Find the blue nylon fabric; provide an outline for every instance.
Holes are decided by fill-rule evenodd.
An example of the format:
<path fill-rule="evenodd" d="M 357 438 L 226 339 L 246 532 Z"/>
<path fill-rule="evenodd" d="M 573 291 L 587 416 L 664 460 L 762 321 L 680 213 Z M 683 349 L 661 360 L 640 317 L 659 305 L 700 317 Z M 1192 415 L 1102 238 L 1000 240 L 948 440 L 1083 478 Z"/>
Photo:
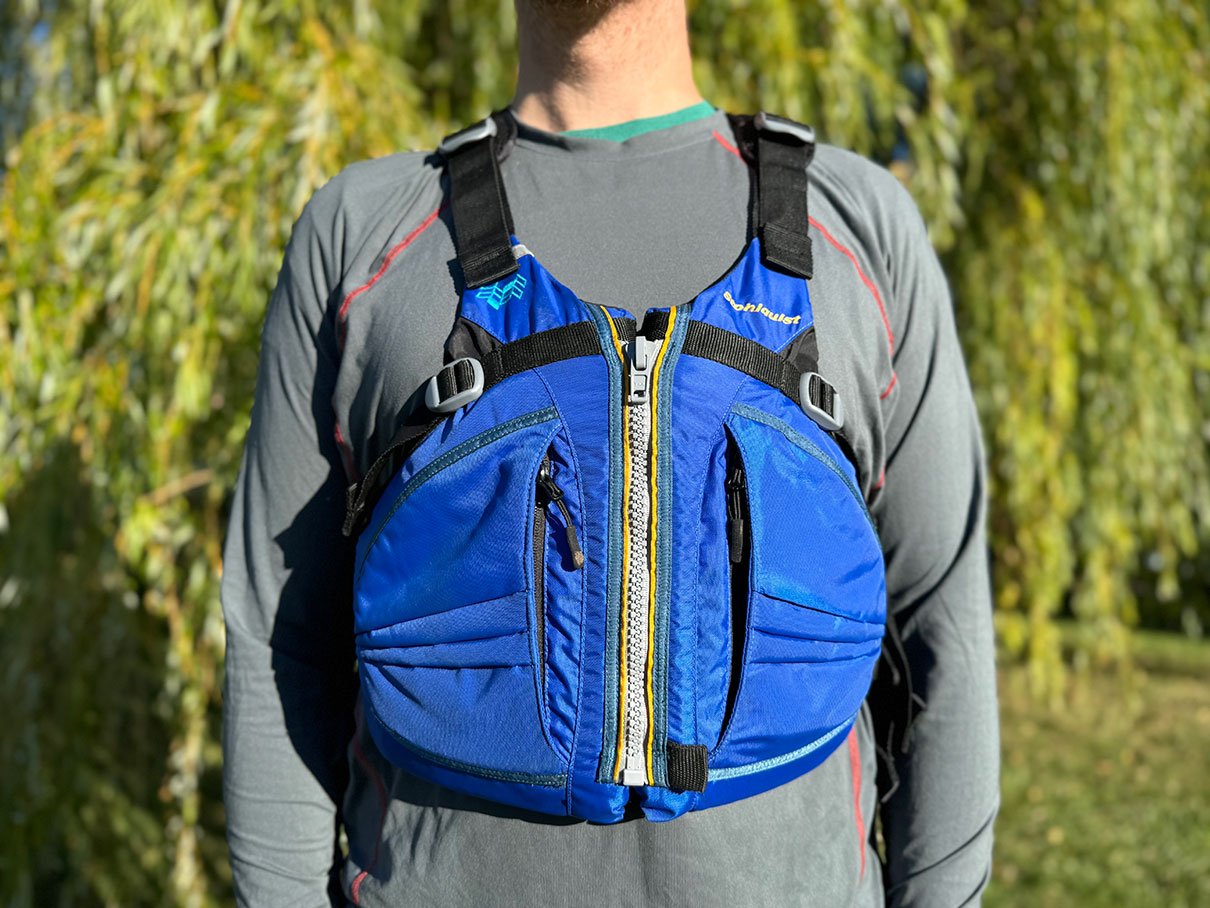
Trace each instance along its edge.
<path fill-rule="evenodd" d="M 687 321 L 701 319 L 780 350 L 813 322 L 806 281 L 763 268 L 755 240 L 726 276 L 679 311 L 662 365 L 658 412 L 656 629 L 654 659 L 654 785 L 631 790 L 610 781 L 617 727 L 623 371 L 604 315 L 629 316 L 583 303 L 527 253 L 513 276 L 463 294 L 461 312 L 503 342 L 589 318 L 597 327 L 603 355 L 554 363 L 505 380 L 448 419 L 419 446 L 385 491 L 359 544 L 355 589 L 355 629 L 370 732 L 387 759 L 440 784 L 513 806 L 605 822 L 620 821 L 633 792 L 648 820 L 661 821 L 773 788 L 814 767 L 842 742 L 867 691 L 886 619 L 882 549 L 857 491 L 855 471 L 833 440 L 784 395 L 724 366 L 678 353 Z M 726 540 L 725 456 L 728 430 L 738 446 L 746 470 L 751 560 L 743 628 L 731 627 L 731 571 Z M 534 602 L 534 499 L 537 468 L 547 455 L 587 562 L 578 570 L 571 562 L 562 513 L 553 506 L 539 513 L 545 601 Z M 704 794 L 671 791 L 665 785 L 668 740 L 710 749 L 710 781 Z M 731 639 L 744 640 L 737 697 L 727 728 L 722 728 L 731 679 Z M 538 651 L 538 617 L 545 621 Z"/>
<path fill-rule="evenodd" d="M 676 603 L 669 616 L 668 738 L 679 743 L 713 745 L 717 740 L 722 720 L 730 661 L 729 649 L 730 599 L 726 542 L 723 459 L 724 455 L 723 423 L 735 392 L 746 376 L 708 360 L 682 356 L 677 363 L 671 398 L 671 442 L 666 453 L 671 454 L 673 514 L 670 535 L 673 547 L 670 563 L 671 602 Z"/>
<path fill-rule="evenodd" d="M 542 454 L 558 426 L 553 411 L 538 411 L 545 421 L 517 430 L 471 451 L 414 488 L 386 523 L 362 569 L 356 593 L 356 632 L 374 630 L 409 619 L 449 611 L 469 603 L 482 602 L 527 589 L 526 532 L 532 512 L 533 478 Z"/>
<path fill-rule="evenodd" d="M 548 588 L 547 607 L 564 645 L 547 651 L 551 659 L 547 676 L 557 679 L 551 690 L 563 697 L 563 709 L 575 709 L 576 724 L 554 732 L 556 740 L 569 742 L 573 765 L 568 794 L 577 815 L 600 822 L 614 821 L 621 816 L 629 792 L 620 786 L 596 782 L 605 726 L 616 728 L 604 718 L 606 674 L 604 629 L 617 607 L 616 600 L 610 608 L 610 549 L 614 543 L 610 515 L 617 512 L 608 504 L 619 485 L 611 482 L 613 445 L 608 409 L 620 410 L 620 377 L 615 368 L 617 357 L 610 339 L 601 357 L 574 359 L 537 369 L 561 417 L 570 444 L 565 450 L 556 443 L 555 456 L 566 459 L 567 483 L 559 481 L 569 498 L 572 477 L 577 484 L 578 506 L 571 511 L 587 563 L 578 573 L 584 586 L 582 604 L 554 601 Z M 555 566 L 548 561 L 547 581 L 549 586 Z M 574 688 L 569 679 L 564 687 L 563 677 L 579 679 Z M 618 403 L 611 409 L 608 402 L 615 395 Z"/>
<path fill-rule="evenodd" d="M 572 777 L 578 787 L 570 796 L 585 809 L 612 815 L 627 793 L 616 786 L 601 786 L 592 781 L 600 752 L 601 700 L 582 692 L 602 690 L 604 665 L 601 655 L 601 637 L 587 629 L 605 627 L 609 536 L 609 424 L 602 416 L 602 403 L 610 395 L 610 361 L 603 356 L 555 363 L 538 369 L 566 429 L 566 447 L 561 435 L 552 451 L 556 476 L 566 496 L 576 500 L 567 501 L 587 563 L 578 571 L 565 571 L 563 561 L 547 559 L 546 581 L 549 640 L 561 643 L 556 647 L 548 646 L 548 678 L 552 679 L 551 692 L 560 698 L 554 705 L 572 720 L 553 734 L 583 766 Z M 565 581 L 582 584 L 580 596 L 573 600 L 561 600 L 552 594 Z M 561 517 L 555 509 L 559 526 L 555 536 L 560 552 L 567 552 Z M 584 650 L 592 642 L 596 650 Z"/>
<path fill-rule="evenodd" d="M 524 373 L 506 380 L 470 405 L 454 413 L 421 442 L 387 486 L 373 510 L 366 530 L 358 538 L 356 556 L 355 588 L 361 585 L 360 575 L 368 553 L 393 506 L 414 476 L 457 447 L 495 429 L 513 418 L 522 417 L 550 406 L 551 402 L 547 389 L 535 373 Z M 359 618 L 360 610 L 354 616 Z"/>
<path fill-rule="evenodd" d="M 885 621 L 885 590 L 882 552 L 862 503 L 837 472 L 843 466 L 806 450 L 775 428 L 734 413 L 726 422 L 740 446 L 747 474 L 752 532 L 752 585 L 756 590 L 778 598 L 880 625 Z M 795 496 L 795 507 L 784 507 L 789 487 L 807 492 Z"/>
<path fill-rule="evenodd" d="M 585 306 L 574 293 L 558 281 L 527 252 L 517 259 L 518 271 L 484 287 L 467 289 L 462 293 L 460 315 L 477 323 L 502 342 L 507 343 L 537 332 L 583 321 L 588 317 Z"/>
<path fill-rule="evenodd" d="M 669 450 L 672 443 L 673 388 L 688 324 L 692 315 L 692 305 L 679 307 L 667 341 L 663 364 L 660 371 L 657 398 L 657 436 L 664 444 L 657 449 L 657 510 L 655 607 L 656 611 L 652 687 L 655 702 L 653 712 L 652 779 L 659 786 L 667 786 L 667 762 L 669 678 L 669 646 L 673 544 L 677 531 L 672 490 L 672 468 L 676 458 L 675 449 Z M 684 811 L 679 798 L 676 806 L 669 805 L 670 809 Z"/>
<path fill-rule="evenodd" d="M 411 667 L 362 663 L 361 680 L 375 715 L 389 728 L 409 730 L 408 739 L 438 757 L 494 771 L 535 775 L 560 775 L 567 768 L 547 742 L 540 726 L 531 665 L 487 669 Z M 474 729 L 468 730 L 467 716 L 474 716 Z M 523 607 L 524 596 L 518 597 Z"/>
<path fill-rule="evenodd" d="M 849 721 L 831 730 L 822 738 L 806 746 L 806 753 L 794 759 L 765 767 L 756 772 L 735 775 L 711 780 L 705 792 L 698 797 L 695 809 L 706 809 L 762 793 L 784 784 L 817 767 L 844 742 L 856 719 L 855 714 Z"/>
<path fill-rule="evenodd" d="M 761 262 L 760 241 L 754 238 L 731 270 L 712 286 L 697 296 L 694 302 L 694 318 L 740 334 L 774 350 L 781 350 L 814 323 L 807 283 L 804 279 L 766 268 Z M 790 320 L 778 320 L 778 316 L 784 316 Z"/>
<path fill-rule="evenodd" d="M 423 756 L 411 746 L 404 745 L 380 722 L 371 709 L 367 713 L 366 720 L 372 739 L 382 755 L 394 764 L 417 776 L 428 779 L 438 784 L 482 798 L 523 809 L 558 815 L 567 814 L 566 777 L 558 774 L 547 777 L 531 775 L 529 782 L 520 782 L 511 774 L 505 773 L 495 777 L 477 768 L 473 773 Z"/>

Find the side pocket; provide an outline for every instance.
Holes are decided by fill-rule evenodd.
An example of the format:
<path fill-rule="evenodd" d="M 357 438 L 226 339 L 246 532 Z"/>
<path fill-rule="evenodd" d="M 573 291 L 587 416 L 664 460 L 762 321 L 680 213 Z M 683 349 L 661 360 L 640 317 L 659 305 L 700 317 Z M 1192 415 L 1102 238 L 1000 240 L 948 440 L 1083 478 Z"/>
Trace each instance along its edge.
<path fill-rule="evenodd" d="M 829 751 L 840 742 L 839 734 L 850 724 L 866 694 L 880 648 L 885 612 L 885 585 L 880 544 L 850 475 L 828 454 L 817 427 L 805 417 L 795 424 L 738 403 L 727 421 L 728 449 L 737 452 L 737 466 L 727 465 L 728 538 L 732 575 L 732 670 L 723 735 L 711 759 L 711 779 L 732 778 Z"/>
<path fill-rule="evenodd" d="M 531 604 L 530 554 L 536 474 L 560 427 L 556 411 L 550 408 L 510 419 L 470 438 L 436 450 L 390 500 L 380 503 L 378 524 L 361 547 L 362 560 L 355 588 L 356 646 L 369 727 L 383 753 L 394 762 L 425 774 L 416 757 L 444 768 L 496 780 L 558 787 L 567 769 L 567 757 L 551 746 L 536 686 L 529 611 Z"/>

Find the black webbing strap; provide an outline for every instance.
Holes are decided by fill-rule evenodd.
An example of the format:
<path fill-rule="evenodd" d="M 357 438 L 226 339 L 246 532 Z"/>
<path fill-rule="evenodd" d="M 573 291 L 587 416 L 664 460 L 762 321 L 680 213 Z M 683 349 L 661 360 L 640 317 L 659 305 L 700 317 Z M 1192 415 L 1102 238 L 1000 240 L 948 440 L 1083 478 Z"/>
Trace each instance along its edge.
<path fill-rule="evenodd" d="M 346 513 L 342 528 L 343 535 L 349 537 L 361 531 L 381 493 L 406 458 L 427 435 L 444 421 L 444 416 L 434 416 L 421 404 L 415 414 L 400 429 L 385 450 L 373 463 L 360 480 L 351 484 L 346 491 Z"/>
<path fill-rule="evenodd" d="M 536 367 L 568 359 L 599 354 L 602 350 L 594 322 L 583 321 L 528 335 L 513 342 L 495 347 L 480 357 L 475 364 L 470 358 L 462 358 L 446 365 L 430 380 L 437 384 L 437 402 L 444 401 L 469 391 L 483 392 L 504 379 Z"/>
<path fill-rule="evenodd" d="M 803 373 L 794 363 L 759 343 L 741 335 L 702 321 L 690 321 L 687 326 L 681 354 L 708 359 L 744 373 L 782 392 L 801 407 L 804 402 L 800 393 Z M 834 417 L 836 396 L 833 386 L 816 373 L 811 373 L 806 388 L 808 397 L 805 402 Z"/>
<path fill-rule="evenodd" d="M 667 782 L 670 789 L 683 792 L 687 791 L 705 792 L 708 774 L 708 748 L 704 745 L 688 745 L 667 741 Z"/>
<path fill-rule="evenodd" d="M 813 159 L 815 147 L 813 131 L 808 127 L 780 117 L 763 113 L 755 117 L 733 115 L 729 117 L 741 154 L 757 170 L 755 219 L 764 261 L 792 274 L 809 279 L 813 273 L 813 257 L 809 233 L 807 169 Z"/>
<path fill-rule="evenodd" d="M 595 324 L 589 320 L 534 333 L 492 350 L 482 360 L 485 390 L 500 381 L 524 371 L 568 359 L 603 354 Z"/>
<path fill-rule="evenodd" d="M 461 359 L 442 368 L 432 380 L 436 382 L 439 398 L 443 400 L 448 399 L 473 388 L 477 375 L 471 361 L 467 359 Z"/>
<path fill-rule="evenodd" d="M 603 354 L 594 322 L 583 321 L 532 334 L 489 351 L 479 362 L 483 378 L 481 393 L 507 378 L 533 368 L 569 359 Z M 386 449 L 372 464 L 362 479 L 347 489 L 347 510 L 342 530 L 347 537 L 360 530 L 382 491 L 418 444 L 445 419 L 445 415 L 431 411 L 421 402 L 412 416 Z M 477 376 L 469 359 L 461 359 L 444 367 L 430 380 L 436 383 L 440 399 L 444 400 L 470 389 Z"/>
<path fill-rule="evenodd" d="M 831 428 L 809 410 L 808 405 L 818 410 L 827 418 L 843 424 L 843 419 L 837 420 L 838 400 L 834 387 L 816 372 L 803 370 L 792 360 L 746 337 L 708 323 L 692 320 L 687 325 L 681 353 L 711 360 L 739 371 L 780 391 L 801 407 L 829 433 L 853 465 L 860 470 L 859 460 L 843 431 Z M 668 320 L 667 312 L 652 312 L 643 320 L 643 335 L 657 341 L 666 335 Z M 802 378 L 805 374 L 810 376 L 806 384 L 806 399 L 802 393 Z M 813 326 L 807 333 L 814 334 Z"/>
<path fill-rule="evenodd" d="M 497 112 L 487 119 L 443 140 L 438 149 L 445 159 L 450 179 L 451 211 L 458 255 L 466 287 L 472 288 L 491 283 L 515 271 L 517 267 L 511 244 L 513 223 L 499 168 L 499 155 L 510 143 L 515 133 L 515 122 L 506 114 Z"/>
<path fill-rule="evenodd" d="M 705 322 L 691 320 L 687 327 L 681 354 L 708 359 L 733 368 L 783 392 L 795 402 L 801 404 L 799 391 L 802 373 L 788 360 L 754 340 Z"/>

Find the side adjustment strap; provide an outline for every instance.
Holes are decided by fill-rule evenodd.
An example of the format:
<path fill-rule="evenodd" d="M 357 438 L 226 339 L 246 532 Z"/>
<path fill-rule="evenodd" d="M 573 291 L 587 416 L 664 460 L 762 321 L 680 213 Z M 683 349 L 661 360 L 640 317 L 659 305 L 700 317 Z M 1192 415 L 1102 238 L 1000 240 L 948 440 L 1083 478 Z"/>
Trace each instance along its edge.
<path fill-rule="evenodd" d="M 573 358 L 603 355 L 595 325 L 588 320 L 528 335 L 516 341 L 496 347 L 479 360 L 463 358 L 446 365 L 426 383 L 424 407 L 412 417 L 388 447 L 374 462 L 361 480 L 347 489 L 346 516 L 342 530 L 349 537 L 361 529 L 379 495 L 406 459 L 425 437 L 444 420 L 444 416 L 478 397 L 485 391 L 506 378 L 537 367 Z M 435 417 L 427 420 L 423 417 L 430 414 Z"/>
<path fill-rule="evenodd" d="M 836 432 L 843 428 L 844 416 L 842 401 L 832 385 L 816 372 L 802 372 L 790 361 L 759 343 L 741 335 L 702 321 L 689 321 L 681 354 L 708 359 L 737 370 L 781 391 L 798 404 L 827 431 Z"/>
<path fill-rule="evenodd" d="M 438 145 L 438 152 L 445 158 L 450 180 L 451 207 L 457 251 L 466 287 L 473 288 L 491 283 L 515 271 L 517 266 L 511 243 L 513 224 L 499 168 L 499 151 L 509 145 L 515 131 L 515 122 L 506 114 L 498 112 L 483 121 L 446 138 Z"/>

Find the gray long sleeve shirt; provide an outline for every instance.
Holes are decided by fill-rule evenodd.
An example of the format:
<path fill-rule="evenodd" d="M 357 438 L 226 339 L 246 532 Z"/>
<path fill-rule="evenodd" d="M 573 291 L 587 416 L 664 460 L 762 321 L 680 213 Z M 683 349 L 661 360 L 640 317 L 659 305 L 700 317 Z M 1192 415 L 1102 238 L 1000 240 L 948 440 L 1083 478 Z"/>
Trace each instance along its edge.
<path fill-rule="evenodd" d="M 578 904 L 944 906 L 977 904 L 990 870 L 992 826 L 998 803 L 998 739 L 991 609 L 984 530 L 984 473 L 979 431 L 944 277 L 911 197 L 890 174 L 856 155 L 821 145 L 809 173 L 815 272 L 811 287 L 822 370 L 844 398 L 849 433 L 886 554 L 889 606 L 900 618 L 916 687 L 929 705 L 916 724 L 911 751 L 897 760 L 901 786 L 879 807 L 871 721 L 865 709 L 853 736 L 818 769 L 769 793 L 662 824 L 634 821 L 607 827 L 520 813 L 427 784 L 394 768 L 381 757 L 359 721 L 351 635 L 351 543 L 340 535 L 345 485 L 389 442 L 410 394 L 441 365 L 443 343 L 455 317 L 454 249 L 438 158 L 426 153 L 400 154 L 351 166 L 315 194 L 294 228 L 264 325 L 256 398 L 226 546 L 222 596 L 227 628 L 223 777 L 232 865 L 240 905 L 323 906 L 331 897 L 362 905 Z M 524 126 L 503 170 L 519 239 L 583 299 L 642 312 L 688 301 L 729 267 L 745 243 L 750 179 L 721 112 L 618 142 L 554 135 Z M 877 811 L 886 844 L 885 881 L 872 835 Z M 347 833 L 348 858 L 340 860 L 339 827 Z"/>

